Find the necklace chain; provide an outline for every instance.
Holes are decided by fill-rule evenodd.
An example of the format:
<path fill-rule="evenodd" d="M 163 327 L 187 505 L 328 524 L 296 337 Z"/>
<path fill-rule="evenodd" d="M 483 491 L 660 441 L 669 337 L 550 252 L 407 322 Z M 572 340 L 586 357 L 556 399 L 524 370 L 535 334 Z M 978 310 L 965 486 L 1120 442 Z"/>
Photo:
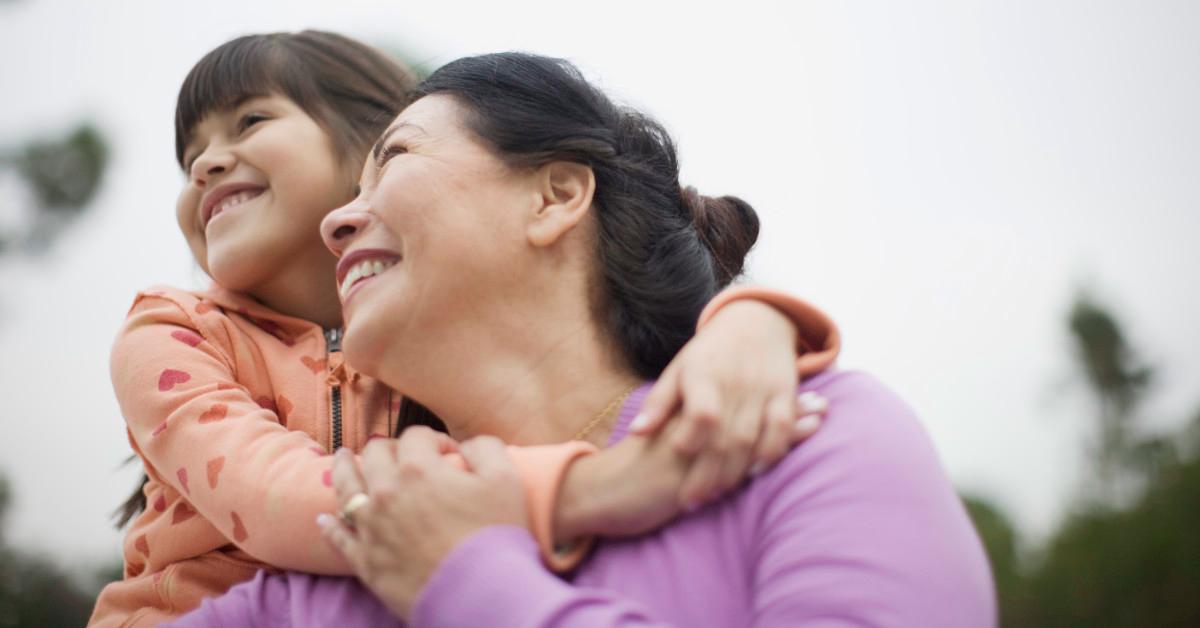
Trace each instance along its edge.
<path fill-rule="evenodd" d="M 613 397 L 607 405 L 576 433 L 573 439 L 577 441 L 582 440 L 599 425 L 612 414 L 615 409 L 619 409 L 636 388 L 638 384 L 634 384 Z"/>

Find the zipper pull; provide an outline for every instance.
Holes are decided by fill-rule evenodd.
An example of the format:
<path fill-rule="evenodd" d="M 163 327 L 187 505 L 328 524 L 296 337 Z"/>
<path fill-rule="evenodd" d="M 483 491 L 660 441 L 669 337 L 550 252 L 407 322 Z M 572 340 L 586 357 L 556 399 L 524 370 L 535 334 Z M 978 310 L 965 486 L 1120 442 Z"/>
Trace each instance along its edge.
<path fill-rule="evenodd" d="M 324 330 L 324 334 L 326 342 L 326 347 L 327 353 L 340 352 L 340 346 L 343 333 L 342 328 L 332 328 Z"/>

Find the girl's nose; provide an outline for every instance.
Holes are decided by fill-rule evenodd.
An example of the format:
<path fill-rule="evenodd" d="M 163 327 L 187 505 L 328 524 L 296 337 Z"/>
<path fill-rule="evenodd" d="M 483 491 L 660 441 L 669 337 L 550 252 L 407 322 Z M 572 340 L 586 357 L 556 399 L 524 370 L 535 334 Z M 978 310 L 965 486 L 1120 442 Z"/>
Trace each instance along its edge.
<path fill-rule="evenodd" d="M 190 172 L 192 180 L 197 184 L 203 186 L 210 182 L 213 177 L 232 171 L 236 163 L 236 158 L 230 150 L 222 147 L 210 146 L 193 161 Z"/>
<path fill-rule="evenodd" d="M 325 244 L 334 255 L 340 257 L 345 249 L 363 232 L 371 220 L 371 215 L 356 198 L 350 203 L 332 211 L 322 221 L 320 231 Z"/>

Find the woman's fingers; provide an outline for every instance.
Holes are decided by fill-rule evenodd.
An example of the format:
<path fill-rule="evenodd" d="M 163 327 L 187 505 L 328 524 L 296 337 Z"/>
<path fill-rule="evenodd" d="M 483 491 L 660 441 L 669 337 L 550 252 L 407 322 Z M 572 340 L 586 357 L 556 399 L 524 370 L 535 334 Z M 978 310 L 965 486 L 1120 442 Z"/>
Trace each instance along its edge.
<path fill-rule="evenodd" d="M 360 456 L 360 469 L 364 487 L 363 491 L 369 494 L 374 494 L 395 484 L 397 480 L 397 455 L 398 443 L 390 439 L 373 439 L 367 443 Z"/>
<path fill-rule="evenodd" d="M 317 524 L 321 531 L 322 537 L 338 551 L 356 571 L 362 566 L 360 562 L 361 556 L 361 543 L 352 528 L 338 517 L 322 512 L 317 518 Z"/>
<path fill-rule="evenodd" d="M 358 462 L 355 456 L 349 450 L 341 449 L 335 453 L 332 471 L 332 483 L 336 493 L 339 506 L 344 506 L 353 495 L 366 492 L 366 486 L 361 476 Z"/>
<path fill-rule="evenodd" d="M 462 443 L 460 447 L 460 452 L 472 472 L 484 478 L 511 477 L 516 477 L 517 473 L 504 444 L 497 438 L 489 436 L 479 436 Z"/>

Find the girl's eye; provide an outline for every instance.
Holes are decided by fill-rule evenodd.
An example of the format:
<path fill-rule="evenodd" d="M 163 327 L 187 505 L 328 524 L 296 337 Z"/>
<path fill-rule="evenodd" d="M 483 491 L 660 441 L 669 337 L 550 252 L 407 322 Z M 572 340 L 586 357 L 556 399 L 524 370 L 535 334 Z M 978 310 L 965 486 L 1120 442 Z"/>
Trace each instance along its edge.
<path fill-rule="evenodd" d="M 257 123 L 268 119 L 266 115 L 259 113 L 252 112 L 246 114 L 239 119 L 238 126 L 238 131 L 243 132 L 251 126 Z"/>

